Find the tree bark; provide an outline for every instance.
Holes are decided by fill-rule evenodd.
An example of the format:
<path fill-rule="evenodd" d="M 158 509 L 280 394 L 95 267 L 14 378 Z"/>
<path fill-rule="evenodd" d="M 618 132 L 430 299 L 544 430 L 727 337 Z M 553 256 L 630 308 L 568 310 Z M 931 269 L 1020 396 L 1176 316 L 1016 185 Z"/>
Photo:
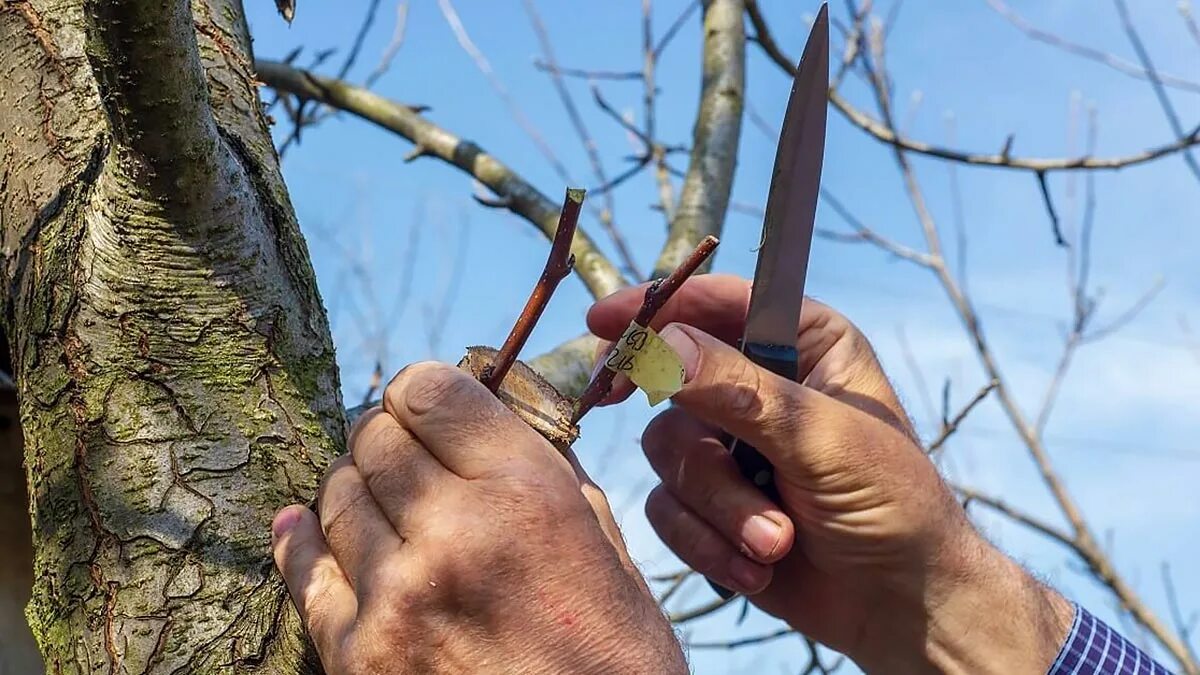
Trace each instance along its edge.
<path fill-rule="evenodd" d="M 268 553 L 268 523 L 275 508 L 311 499 L 324 468 L 344 448 L 345 424 L 332 343 L 310 262 L 283 183 L 254 82 L 249 36 L 239 0 L 84 2 L 80 0 L 0 0 L 0 248 L 3 254 L 3 326 L 10 339 L 23 431 L 34 551 L 32 599 L 26 613 L 49 673 L 319 672 Z"/>

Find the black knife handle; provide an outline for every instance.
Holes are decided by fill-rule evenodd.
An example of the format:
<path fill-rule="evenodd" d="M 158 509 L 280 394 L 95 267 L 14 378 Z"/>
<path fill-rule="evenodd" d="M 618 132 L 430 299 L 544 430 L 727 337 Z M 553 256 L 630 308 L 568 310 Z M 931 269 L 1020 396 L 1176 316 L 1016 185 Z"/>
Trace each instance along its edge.
<path fill-rule="evenodd" d="M 774 479 L 774 468 L 766 458 L 753 446 L 730 435 L 725 441 L 741 474 L 763 492 L 769 499 L 778 504 L 780 497 Z M 774 373 L 791 381 L 795 381 L 798 373 L 798 353 L 794 346 L 771 345 L 758 343 L 744 343 L 741 348 L 746 357 L 756 364 Z M 710 585 L 723 598 L 728 599 L 734 592 L 709 580 Z"/>

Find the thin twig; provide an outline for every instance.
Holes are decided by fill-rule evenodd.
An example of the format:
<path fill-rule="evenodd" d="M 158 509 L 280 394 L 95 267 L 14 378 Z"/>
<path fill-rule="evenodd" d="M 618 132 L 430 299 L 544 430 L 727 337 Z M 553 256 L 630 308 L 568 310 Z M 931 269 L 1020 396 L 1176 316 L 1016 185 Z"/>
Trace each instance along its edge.
<path fill-rule="evenodd" d="M 409 6 L 409 0 L 400 0 L 396 7 L 396 24 L 389 42 L 383 51 L 379 61 L 375 68 L 367 77 L 364 82 L 365 88 L 371 88 L 389 69 L 395 57 L 403 45 L 405 39 Z"/>
<path fill-rule="evenodd" d="M 690 276 L 708 260 L 720 242 L 716 237 L 709 235 L 704 238 L 681 264 L 665 278 L 659 279 L 649 285 L 645 293 L 643 303 L 634 319 L 638 325 L 648 327 L 659 311 Z M 577 401 L 572 423 L 576 423 L 611 392 L 616 371 L 601 367 Z"/>
<path fill-rule="evenodd" d="M 729 605 L 742 596 L 732 595 L 727 598 L 719 598 L 706 604 L 682 611 L 669 613 L 668 618 L 670 622 L 677 625 L 686 623 L 712 614 Z"/>
<path fill-rule="evenodd" d="M 366 13 L 345 60 L 335 76 L 339 79 L 345 79 L 347 75 L 355 63 L 376 16 L 380 0 L 369 0 L 368 8 Z"/>
<path fill-rule="evenodd" d="M 938 437 L 927 446 L 927 453 L 932 454 L 938 451 L 957 430 L 973 409 L 977 406 L 993 391 L 999 386 L 999 381 L 993 380 L 978 391 L 972 399 L 949 421 L 943 423 L 943 427 Z"/>
<path fill-rule="evenodd" d="M 982 493 L 973 489 L 961 486 L 951 486 L 964 499 L 967 505 L 973 502 L 980 503 L 1012 520 L 1032 529 L 1076 551 L 1078 545 L 1075 537 L 1063 530 L 1031 515 L 1018 510 L 1002 500 Z"/>
<path fill-rule="evenodd" d="M 1163 562 L 1161 566 L 1161 571 L 1165 593 L 1167 597 L 1169 607 L 1176 630 L 1193 660 L 1200 660 L 1191 642 L 1191 635 L 1197 620 L 1197 614 L 1193 614 L 1190 619 L 1185 619 L 1179 604 L 1178 594 L 1172 579 L 1169 563 Z"/>
<path fill-rule="evenodd" d="M 1035 173 L 1045 208 L 1049 217 L 1055 242 L 1058 246 L 1067 247 L 1067 242 L 1063 236 L 1059 217 L 1054 205 L 1052 197 L 1048 185 L 1045 171 L 1039 171 Z"/>
<path fill-rule="evenodd" d="M 574 262 L 570 249 L 585 196 L 585 190 L 567 188 L 558 225 L 544 269 L 516 323 L 500 349 L 492 364 L 485 369 L 482 379 L 484 383 L 493 393 L 498 392 L 503 381 L 527 341 L 560 282 L 569 274 Z"/>
<path fill-rule="evenodd" d="M 786 627 L 769 633 L 726 641 L 708 642 L 698 642 L 688 641 L 685 646 L 690 649 L 721 649 L 730 650 L 770 642 L 785 637 L 798 634 L 794 628 Z"/>
<path fill-rule="evenodd" d="M 542 50 L 545 61 L 553 67 L 549 71 L 556 91 L 572 125 L 583 146 L 593 173 L 600 185 L 606 184 L 608 180 L 596 144 L 588 130 L 578 109 L 557 68 L 557 62 L 549 34 L 532 0 L 524 0 L 524 6 L 532 24 Z M 605 190 L 602 194 L 605 207 L 598 212 L 597 217 L 612 243 L 622 264 L 633 277 L 639 279 L 643 276 L 626 241 L 613 221 L 616 209 L 611 190 Z"/>
<path fill-rule="evenodd" d="M 1178 4 L 1178 10 L 1187 28 L 1189 33 L 1198 46 L 1200 46 L 1200 24 L 1198 24 L 1194 14 L 1193 14 L 1190 0 L 1181 0 Z M 1164 75 L 1164 83 L 1167 82 Z"/>
<path fill-rule="evenodd" d="M 1180 135 L 1173 140 L 1127 156 L 1105 157 L 1084 156 L 1059 158 L 1040 158 L 1016 157 L 1006 152 L 996 154 L 976 153 L 938 146 L 903 137 L 890 125 L 881 122 L 860 111 L 841 95 L 832 82 L 828 100 L 847 120 L 879 141 L 904 150 L 967 164 L 1022 170 L 1051 172 L 1069 170 L 1113 170 L 1153 161 L 1182 151 L 1200 144 L 1200 127 L 1185 135 Z M 749 2 L 746 7 L 756 32 L 755 41 L 773 62 L 790 75 L 794 75 L 795 61 L 782 52 L 771 33 L 762 14 L 755 3 Z"/>
<path fill-rule="evenodd" d="M 1141 38 L 1133 23 L 1125 0 L 1113 0 L 1119 15 L 1124 29 L 1140 61 L 1148 76 L 1153 90 L 1159 102 L 1173 132 L 1179 137 L 1184 137 L 1186 133 L 1161 79 Z M 1200 165 L 1190 151 L 1185 149 L 1182 154 L 1185 162 L 1199 181 L 1200 179 Z"/>
<path fill-rule="evenodd" d="M 493 89 L 500 98 L 517 124 L 534 143 L 562 181 L 568 184 L 576 184 L 567 169 L 548 142 L 543 137 L 536 127 L 517 104 L 485 56 L 472 40 L 450 0 L 438 0 L 439 7 L 462 49 L 468 54 L 486 78 Z"/>
<path fill-rule="evenodd" d="M 1073 54 L 1105 65 L 1117 71 L 1138 79 L 1148 80 L 1152 77 L 1145 68 L 1109 53 L 1070 41 L 1058 35 L 1037 27 L 1017 13 L 1001 0 L 986 0 L 990 7 L 1019 30 L 1031 38 Z M 1200 93 L 1200 82 L 1166 74 L 1159 73 L 1159 77 L 1165 85 L 1183 90 Z M 1182 5 L 1180 11 L 1184 12 Z"/>

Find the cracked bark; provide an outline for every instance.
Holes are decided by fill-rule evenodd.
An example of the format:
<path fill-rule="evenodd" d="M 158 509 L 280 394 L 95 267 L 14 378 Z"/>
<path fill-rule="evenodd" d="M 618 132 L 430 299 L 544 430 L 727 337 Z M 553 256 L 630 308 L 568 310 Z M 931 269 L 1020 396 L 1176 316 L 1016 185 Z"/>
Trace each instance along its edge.
<path fill-rule="evenodd" d="M 26 613 L 49 672 L 192 673 L 222 672 L 319 673 L 269 557 L 268 523 L 276 507 L 311 498 L 325 466 L 344 446 L 344 422 L 331 340 L 309 260 L 277 164 L 254 84 L 250 43 L 239 0 L 154 3 L 8 0 L 0 4 L 0 216 L 3 326 L 10 339 L 23 431 L 34 551 L 32 599 Z M 6 638 L 0 659 L 16 653 Z"/>

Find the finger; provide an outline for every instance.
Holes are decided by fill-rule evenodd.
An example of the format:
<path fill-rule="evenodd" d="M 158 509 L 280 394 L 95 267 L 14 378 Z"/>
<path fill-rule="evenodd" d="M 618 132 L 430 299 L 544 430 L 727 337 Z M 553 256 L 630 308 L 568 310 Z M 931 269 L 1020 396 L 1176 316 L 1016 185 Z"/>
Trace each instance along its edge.
<path fill-rule="evenodd" d="M 778 506 L 742 477 L 728 450 L 711 427 L 703 424 L 681 408 L 672 408 L 660 414 L 649 424 L 642 437 L 642 445 L 649 462 L 669 492 L 706 522 L 746 556 L 764 563 L 777 562 L 790 551 L 795 541 L 795 529 L 793 523 Z"/>
<path fill-rule="evenodd" d="M 410 366 L 401 371 L 385 389 L 383 407 L 430 452 L 446 468 L 464 478 L 477 478 L 493 472 L 510 461 L 518 458 L 557 464 L 565 471 L 567 467 L 550 444 L 521 420 L 477 380 L 459 369 L 443 364 L 428 362 Z"/>
<path fill-rule="evenodd" d="M 412 538 L 421 528 L 420 506 L 440 489 L 443 490 L 458 477 L 449 471 L 410 433 L 379 406 L 366 412 L 356 421 L 348 443 L 351 455 L 363 482 L 392 528 L 404 539 Z"/>
<path fill-rule="evenodd" d="M 747 595 L 752 595 L 763 591 L 771 581 L 772 567 L 749 560 L 740 553 L 723 537 L 707 523 L 675 498 L 670 492 L 660 485 L 650 492 L 646 504 L 646 514 L 653 528 L 663 542 L 688 566 L 720 585 Z"/>
<path fill-rule="evenodd" d="M 740 338 L 749 301 L 750 283 L 740 277 L 720 274 L 706 274 L 692 276 L 681 286 L 672 298 L 657 314 L 651 327 L 657 329 L 673 321 L 696 326 L 728 342 L 734 342 Z M 587 326 L 594 334 L 606 340 L 615 340 L 623 333 L 642 305 L 646 289 L 651 282 L 622 289 L 596 302 L 587 313 Z"/>
<path fill-rule="evenodd" d="M 279 511 L 272 524 L 272 550 L 275 562 L 284 579 L 291 597 L 319 652 L 328 659 L 352 625 L 357 613 L 357 599 L 325 541 L 316 515 L 303 506 L 293 505 Z"/>
<path fill-rule="evenodd" d="M 381 510 L 350 455 L 344 455 L 334 462 L 326 473 L 318 498 L 319 515 L 326 542 L 351 586 L 359 592 L 363 592 L 380 560 L 400 551 L 402 540 Z"/>

